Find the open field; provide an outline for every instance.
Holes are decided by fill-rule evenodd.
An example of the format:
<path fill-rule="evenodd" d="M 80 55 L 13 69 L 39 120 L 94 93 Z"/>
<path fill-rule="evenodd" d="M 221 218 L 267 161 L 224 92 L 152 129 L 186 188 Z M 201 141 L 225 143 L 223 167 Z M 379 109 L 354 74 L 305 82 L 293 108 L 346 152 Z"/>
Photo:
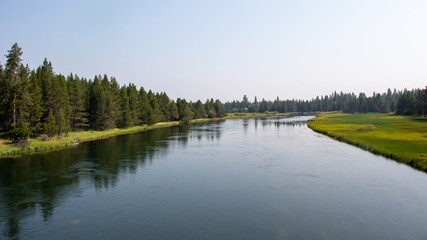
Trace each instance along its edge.
<path fill-rule="evenodd" d="M 39 152 L 44 152 L 77 145 L 82 142 L 84 142 L 107 138 L 115 136 L 139 132 L 145 131 L 153 129 L 174 126 L 181 124 L 179 121 L 175 121 L 173 122 L 163 122 L 152 125 L 145 125 L 132 127 L 125 129 L 116 128 L 103 131 L 85 131 L 71 132 L 67 135 L 69 136 L 55 137 L 48 141 L 43 141 L 40 139 L 29 139 L 30 143 L 27 147 L 16 147 L 9 141 L 0 138 L 0 157 L 6 157 L 19 156 Z M 273 116 L 280 116 L 289 115 L 289 113 L 284 114 L 273 112 L 269 112 L 265 113 L 230 113 L 224 118 L 213 118 L 194 119 L 189 123 L 200 123 L 212 121 L 217 121 L 226 119 L 241 118 L 266 117 Z"/>
<path fill-rule="evenodd" d="M 391 158 L 421 170 L 427 172 L 427 119 L 420 117 L 418 118 L 375 113 L 367 114 L 325 114 L 309 121 L 309 127 L 315 131 L 329 136 L 340 141 L 346 142 L 372 152 L 378 154 Z"/>

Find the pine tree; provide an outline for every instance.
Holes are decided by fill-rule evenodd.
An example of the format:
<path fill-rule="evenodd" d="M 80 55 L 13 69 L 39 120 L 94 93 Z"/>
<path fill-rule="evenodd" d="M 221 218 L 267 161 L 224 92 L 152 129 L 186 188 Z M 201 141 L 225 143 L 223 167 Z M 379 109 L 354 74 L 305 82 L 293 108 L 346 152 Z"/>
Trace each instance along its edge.
<path fill-rule="evenodd" d="M 20 82 L 18 83 L 16 97 L 16 113 L 17 121 L 22 121 L 25 125 L 29 125 L 29 114 L 30 110 L 32 107 L 31 96 L 29 90 L 29 83 L 30 85 L 29 77 L 29 73 L 30 71 L 28 65 L 25 68 L 22 64 L 19 69 L 19 76 Z"/>
<path fill-rule="evenodd" d="M 27 126 L 23 121 L 18 121 L 17 124 L 14 129 L 12 129 L 8 134 L 10 139 L 11 138 L 15 143 L 18 142 L 20 140 L 24 140 L 28 138 L 30 135 L 30 130 Z"/>
<path fill-rule="evenodd" d="M 119 97 L 119 85 L 115 82 L 111 81 L 111 83 L 105 74 L 101 82 L 103 99 L 105 104 L 103 108 L 104 112 L 102 112 L 102 119 L 103 129 L 108 129 L 115 128 L 120 114 L 118 101 Z"/>
<path fill-rule="evenodd" d="M 156 94 L 157 101 L 159 105 L 159 108 L 162 114 L 162 118 L 161 121 L 169 121 L 171 118 L 171 114 L 169 110 L 170 99 L 167 95 L 167 94 L 163 92 L 159 94 Z"/>
<path fill-rule="evenodd" d="M 105 105 L 105 101 L 104 98 L 100 81 L 97 76 L 95 76 L 93 81 L 88 82 L 90 86 L 89 91 L 89 118 L 90 128 L 95 130 L 99 130 L 103 129 L 102 118 L 102 114 L 104 111 L 103 109 Z"/>
<path fill-rule="evenodd" d="M 172 100 L 170 103 L 169 108 L 170 115 L 170 119 L 167 121 L 175 121 L 179 120 L 179 115 L 178 108 L 175 102 L 175 101 Z"/>
<path fill-rule="evenodd" d="M 87 112 L 86 111 L 85 106 L 84 87 L 81 81 L 77 75 L 73 76 L 71 73 L 67 78 L 67 88 L 69 97 L 70 111 L 71 111 L 70 116 L 70 120 L 71 128 L 73 131 L 84 128 L 88 126 Z"/>
<path fill-rule="evenodd" d="M 178 98 L 177 100 L 177 104 L 179 115 L 179 120 L 183 122 L 188 122 L 193 119 L 193 113 L 191 110 L 190 106 L 185 99 L 182 99 Z"/>
<path fill-rule="evenodd" d="M 226 112 L 225 111 L 224 106 L 220 101 L 218 98 L 215 102 L 214 106 L 217 113 L 217 117 L 222 118 L 226 116 Z"/>
<path fill-rule="evenodd" d="M 45 133 L 51 137 L 55 136 L 57 134 L 58 130 L 58 126 L 56 122 L 55 118 L 53 114 L 53 110 L 51 109 L 50 108 L 47 120 L 45 124 Z"/>
<path fill-rule="evenodd" d="M 150 108 L 149 102 L 146 91 L 145 91 L 143 87 L 141 87 L 138 94 L 139 103 L 138 106 L 138 118 L 141 123 L 145 124 L 149 124 Z"/>
<path fill-rule="evenodd" d="M 139 100 L 138 93 L 137 89 L 135 85 L 130 83 L 128 87 L 127 88 L 127 95 L 129 99 L 129 110 L 130 112 L 132 125 L 139 125 L 140 121 L 139 122 L 138 111 Z"/>
<path fill-rule="evenodd" d="M 194 106 L 195 110 L 195 113 L 194 118 L 198 119 L 199 118 L 206 118 L 207 116 L 206 110 L 204 105 L 203 104 L 199 99 L 195 104 Z"/>
<path fill-rule="evenodd" d="M 217 117 L 217 113 L 215 107 L 214 108 L 214 103 L 213 99 L 210 100 L 208 99 L 205 104 L 206 112 L 207 112 L 207 116 L 210 118 L 215 118 Z"/>
<path fill-rule="evenodd" d="M 127 94 L 127 91 L 126 86 L 123 86 L 120 91 L 121 109 L 121 113 L 119 119 L 119 124 L 118 126 L 122 128 L 127 128 L 132 126 L 132 118 L 130 109 L 129 104 L 129 98 Z"/>
<path fill-rule="evenodd" d="M 2 108 L 4 111 L 2 112 L 3 116 L 2 118 L 4 125 L 14 127 L 16 126 L 17 118 L 17 112 L 16 108 L 18 91 L 19 91 L 19 86 L 20 80 L 19 69 L 21 62 L 22 49 L 15 43 L 9 51 L 5 58 L 7 58 L 4 72 L 4 80 L 3 78 L 4 89 L 2 99 Z"/>
<path fill-rule="evenodd" d="M 412 115 L 416 113 L 416 109 L 415 107 L 416 103 L 416 99 L 415 95 L 413 91 L 409 91 L 405 89 L 404 93 L 401 95 L 397 103 L 396 110 L 396 114 L 399 115 Z"/>
<path fill-rule="evenodd" d="M 157 98 L 154 93 L 150 90 L 149 91 L 147 94 L 147 96 L 150 108 L 149 109 L 149 118 L 148 122 L 149 124 L 153 124 L 161 121 L 162 119 L 162 113 L 160 110 L 159 105 L 157 101 Z"/>
<path fill-rule="evenodd" d="M 41 130 L 41 118 L 43 114 L 43 113 L 42 91 L 39 85 L 40 84 L 36 74 L 34 70 L 33 70 L 30 75 L 30 79 L 29 90 L 31 101 L 31 106 L 29 110 L 29 126 L 33 135 L 38 134 Z"/>
<path fill-rule="evenodd" d="M 45 58 L 41 67 L 38 68 L 36 73 L 38 78 L 40 79 L 41 86 L 42 92 L 42 98 L 44 106 L 43 107 L 45 110 L 50 109 L 54 109 L 56 103 L 55 102 L 55 94 L 56 94 L 53 88 L 53 81 L 54 75 L 53 71 L 52 64 Z M 49 111 L 45 111 L 44 114 L 43 118 L 46 123 L 48 116 L 49 118 Z"/>
<path fill-rule="evenodd" d="M 63 134 L 67 135 L 70 130 L 70 127 L 69 122 L 66 117 L 63 110 L 62 111 L 62 107 L 59 111 L 58 122 L 58 136 L 61 136 Z"/>

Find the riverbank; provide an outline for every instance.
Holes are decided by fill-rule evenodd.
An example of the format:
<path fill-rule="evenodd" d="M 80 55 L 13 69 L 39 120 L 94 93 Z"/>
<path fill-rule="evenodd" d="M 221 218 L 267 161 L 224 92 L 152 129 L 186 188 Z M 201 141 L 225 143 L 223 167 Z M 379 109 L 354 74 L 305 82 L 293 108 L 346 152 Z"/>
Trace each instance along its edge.
<path fill-rule="evenodd" d="M 146 131 L 154 129 L 175 126 L 181 124 L 181 122 L 176 121 L 172 122 L 163 122 L 152 125 L 145 125 L 132 127 L 124 129 L 115 128 L 103 131 L 86 131 L 70 132 L 68 136 L 54 137 L 48 141 L 44 141 L 39 138 L 29 139 L 29 144 L 24 147 L 18 147 L 7 140 L 0 140 L 0 158 L 9 157 L 18 157 L 24 155 L 55 150 L 78 145 L 79 143 L 109 138 L 115 136 L 128 134 Z M 229 119 L 262 117 L 281 116 L 291 115 L 288 113 L 267 112 L 265 113 L 229 113 L 225 118 L 207 118 L 190 120 L 190 123 L 200 123 L 214 121 L 219 121 Z"/>
<path fill-rule="evenodd" d="M 324 114 L 316 118 L 309 121 L 308 126 L 315 131 L 326 135 L 340 141 L 348 143 L 369 151 L 395 160 L 404 163 L 422 171 L 427 172 L 427 119 L 421 117 L 417 118 L 404 116 L 399 116 L 387 114 L 370 113 L 366 114 Z"/>

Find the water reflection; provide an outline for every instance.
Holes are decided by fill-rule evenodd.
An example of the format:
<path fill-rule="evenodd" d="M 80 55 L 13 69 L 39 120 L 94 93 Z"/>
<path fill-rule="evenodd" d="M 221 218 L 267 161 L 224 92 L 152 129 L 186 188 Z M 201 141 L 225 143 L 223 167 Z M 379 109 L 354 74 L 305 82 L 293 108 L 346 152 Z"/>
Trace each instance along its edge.
<path fill-rule="evenodd" d="M 92 186 L 96 189 L 107 189 L 116 186 L 121 174 L 132 174 L 152 163 L 153 159 L 167 155 L 171 147 L 184 148 L 192 139 L 214 141 L 220 138 L 221 122 L 208 124 L 191 126 L 187 125 L 153 130 L 139 134 L 131 134 L 93 142 L 84 143 L 75 148 L 41 154 L 33 155 L 15 159 L 0 159 L 0 225 L 3 235 L 12 239 L 19 239 L 22 222 L 26 219 L 38 214 L 42 216 L 43 221 L 48 222 L 51 218 L 55 208 L 70 196 L 78 195 L 86 185 Z"/>
<path fill-rule="evenodd" d="M 262 120 L 261 123 L 263 127 L 270 126 L 274 126 L 277 128 L 284 126 L 299 127 L 306 126 L 309 119 L 314 118 L 311 116 L 299 116 L 297 117 L 285 117 L 267 118 Z M 258 122 L 256 120 L 255 122 L 255 128 L 257 128 L 257 126 Z"/>

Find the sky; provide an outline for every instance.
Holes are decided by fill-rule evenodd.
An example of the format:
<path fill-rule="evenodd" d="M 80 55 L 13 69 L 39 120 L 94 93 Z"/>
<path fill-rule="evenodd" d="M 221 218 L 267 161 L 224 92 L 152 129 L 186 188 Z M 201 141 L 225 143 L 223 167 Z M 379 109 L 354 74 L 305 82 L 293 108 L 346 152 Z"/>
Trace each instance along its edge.
<path fill-rule="evenodd" d="M 239 100 L 246 94 L 251 101 L 256 95 L 258 99 L 308 99 L 338 91 L 360 93 L 384 92 L 388 89 L 423 88 L 427 86 L 427 1 L 403 0 L 311 1 L 307 0 L 289 1 L 218 0 L 212 1 L 189 0 L 157 1 L 91 1 L 85 0 L 41 1 L 0 0 L 0 63 L 4 65 L 7 52 L 15 42 L 23 49 L 22 62 L 35 69 L 42 64 L 44 57 L 51 61 L 55 72 L 65 75 L 72 73 L 87 78 L 100 74 L 115 77 L 120 84 L 132 83 L 157 92 L 166 92 L 173 100 L 179 97 L 194 100 L 212 98 L 224 101 Z"/>

